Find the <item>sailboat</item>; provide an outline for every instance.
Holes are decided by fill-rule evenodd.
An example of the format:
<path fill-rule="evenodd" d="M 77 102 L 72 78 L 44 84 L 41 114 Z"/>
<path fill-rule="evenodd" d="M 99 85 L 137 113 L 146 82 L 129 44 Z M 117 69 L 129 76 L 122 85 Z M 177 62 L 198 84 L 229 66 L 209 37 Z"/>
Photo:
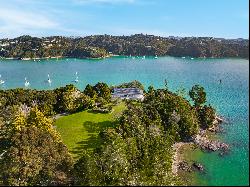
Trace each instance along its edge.
<path fill-rule="evenodd" d="M 74 82 L 78 83 L 79 79 L 78 81 L 78 72 L 75 73 L 76 77 L 74 81 Z"/>
<path fill-rule="evenodd" d="M 31 86 L 30 85 L 30 84 L 26 77 L 25 78 L 25 87 Z"/>
<path fill-rule="evenodd" d="M 48 80 L 47 81 L 50 85 L 52 82 L 50 78 L 49 73 L 48 75 Z"/>
<path fill-rule="evenodd" d="M 5 83 L 5 81 L 1 79 L 1 73 L 0 75 L 0 85 Z"/>

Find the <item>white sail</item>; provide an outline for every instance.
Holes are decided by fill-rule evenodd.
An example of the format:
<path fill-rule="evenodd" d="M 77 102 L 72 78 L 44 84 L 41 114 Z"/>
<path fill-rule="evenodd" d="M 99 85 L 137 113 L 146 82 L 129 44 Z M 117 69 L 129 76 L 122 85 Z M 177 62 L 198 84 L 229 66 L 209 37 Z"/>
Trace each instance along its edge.
<path fill-rule="evenodd" d="M 5 81 L 1 79 L 1 73 L 0 76 L 0 84 L 4 84 L 5 82 Z"/>
<path fill-rule="evenodd" d="M 78 78 L 78 72 L 75 73 L 76 77 L 74 81 L 77 83 L 79 81 Z"/>
<path fill-rule="evenodd" d="M 52 79 L 51 81 L 50 77 L 48 73 L 48 80 L 47 81 L 50 85 L 52 83 Z"/>
<path fill-rule="evenodd" d="M 30 85 L 30 84 L 26 77 L 25 78 L 25 87 L 31 86 Z"/>

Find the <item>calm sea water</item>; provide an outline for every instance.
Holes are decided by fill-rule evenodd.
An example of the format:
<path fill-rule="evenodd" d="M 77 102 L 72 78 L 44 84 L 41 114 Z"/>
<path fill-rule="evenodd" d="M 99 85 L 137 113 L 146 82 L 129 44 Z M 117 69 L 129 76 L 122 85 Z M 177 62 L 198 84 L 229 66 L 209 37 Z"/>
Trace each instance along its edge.
<path fill-rule="evenodd" d="M 97 60 L 63 59 L 59 60 L 28 61 L 0 60 L 0 73 L 5 84 L 1 86 L 1 89 L 24 87 L 25 77 L 30 81 L 30 88 L 41 89 L 51 89 L 71 83 L 75 84 L 78 88 L 84 89 L 87 83 L 94 84 L 100 81 L 113 85 L 134 80 L 138 80 L 144 84 L 145 88 L 152 84 L 155 88 L 164 87 L 164 79 L 167 79 L 169 88 L 174 92 L 179 88 L 184 88 L 188 90 L 195 84 L 201 84 L 207 92 L 207 97 L 208 103 L 212 104 L 216 109 L 218 113 L 226 118 L 228 122 L 223 125 L 225 132 L 218 137 L 231 145 L 231 150 L 229 154 L 222 157 L 215 153 L 210 153 L 194 152 L 194 157 L 206 167 L 206 174 L 196 174 L 196 184 L 203 185 L 249 185 L 249 95 L 249 61 L 242 59 L 197 59 L 166 57 L 162 57 L 155 59 L 149 57 L 145 59 L 139 58 L 134 59 L 122 57 L 107 58 L 109 59 Z M 46 83 L 47 77 L 49 73 L 52 81 L 51 86 Z M 74 83 L 75 75 L 77 70 L 79 78 L 79 83 Z M 222 83 L 218 82 L 221 78 Z"/>

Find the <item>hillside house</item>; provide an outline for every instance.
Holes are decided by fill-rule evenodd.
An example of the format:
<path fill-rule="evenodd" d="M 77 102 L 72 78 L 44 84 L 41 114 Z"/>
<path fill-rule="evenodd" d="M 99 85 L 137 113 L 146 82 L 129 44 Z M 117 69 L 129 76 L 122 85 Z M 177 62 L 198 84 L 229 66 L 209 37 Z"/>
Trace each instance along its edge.
<path fill-rule="evenodd" d="M 141 89 L 135 88 L 114 88 L 112 94 L 112 98 L 128 99 L 135 100 L 141 100 L 141 102 L 144 98 L 143 91 Z"/>

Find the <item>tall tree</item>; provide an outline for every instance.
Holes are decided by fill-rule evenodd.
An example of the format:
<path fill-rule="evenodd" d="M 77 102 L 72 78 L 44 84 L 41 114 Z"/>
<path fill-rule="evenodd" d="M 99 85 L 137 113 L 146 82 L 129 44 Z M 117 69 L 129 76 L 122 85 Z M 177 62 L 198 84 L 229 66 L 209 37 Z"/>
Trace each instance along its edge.
<path fill-rule="evenodd" d="M 3 155 L 0 161 L 1 168 L 0 175 L 4 185 L 14 185 L 18 186 L 29 185 L 61 185 L 70 184 L 71 171 L 72 163 L 72 159 L 68 152 L 66 146 L 61 142 L 57 142 L 54 138 L 49 132 L 45 131 L 33 126 L 29 127 L 24 127 L 20 130 L 15 132 L 10 138 L 11 145 Z"/>
<path fill-rule="evenodd" d="M 1 131 L 0 140 L 0 146 L 5 150 L 1 150 L 0 165 L 1 168 L 0 173 L 0 180 L 5 185 L 54 185 L 71 184 L 71 176 L 72 160 L 71 156 L 68 152 L 67 147 L 62 142 L 59 135 L 52 126 L 52 121 L 44 116 L 36 107 L 30 109 L 26 106 L 22 106 L 10 123 L 1 124 Z M 4 125 L 8 128 L 3 128 Z"/>
<path fill-rule="evenodd" d="M 89 83 L 85 88 L 84 90 L 84 94 L 94 99 L 96 99 L 97 95 L 97 92 L 94 90 L 93 85 L 92 87 Z"/>
<path fill-rule="evenodd" d="M 193 101 L 194 102 L 194 106 L 199 108 L 200 107 L 206 102 L 206 92 L 205 92 L 203 87 L 199 85 L 194 85 L 190 91 L 189 90 L 189 95 Z"/>
<path fill-rule="evenodd" d="M 106 83 L 98 82 L 94 87 L 94 89 L 96 92 L 99 98 L 100 97 L 101 97 L 108 101 L 109 101 L 111 97 L 111 93 L 110 89 Z"/>

